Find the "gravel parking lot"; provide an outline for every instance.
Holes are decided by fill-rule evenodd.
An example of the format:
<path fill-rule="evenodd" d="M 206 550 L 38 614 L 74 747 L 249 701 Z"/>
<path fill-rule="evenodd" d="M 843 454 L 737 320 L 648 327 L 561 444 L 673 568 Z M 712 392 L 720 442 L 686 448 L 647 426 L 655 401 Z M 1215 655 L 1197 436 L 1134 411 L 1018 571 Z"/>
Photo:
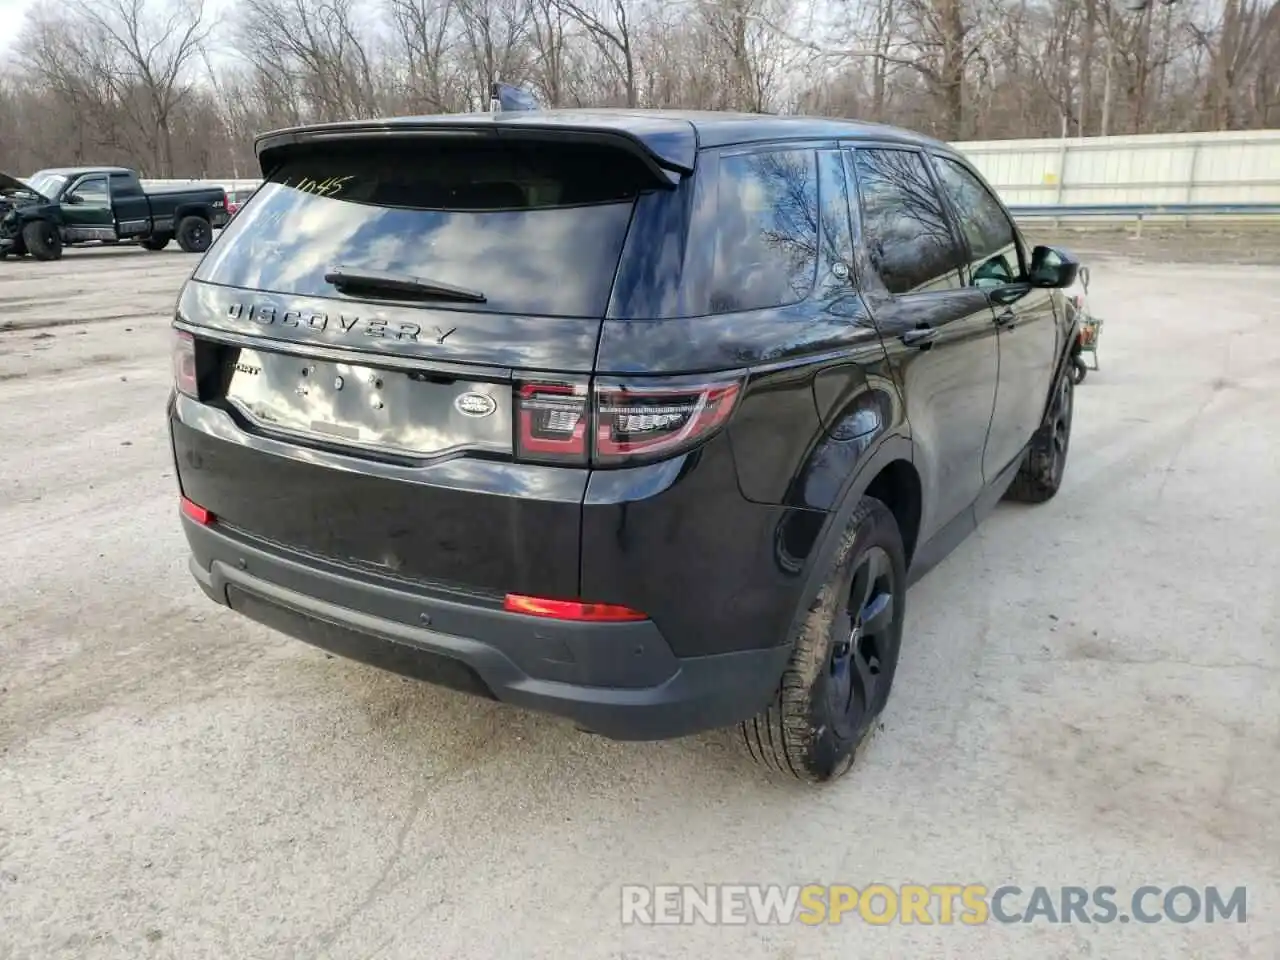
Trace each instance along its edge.
<path fill-rule="evenodd" d="M 169 384 L 167 315 L 195 257 L 135 250 L 71 251 L 61 263 L 0 262 L 0 958 L 119 958 L 736 957 L 1046 957 L 1280 957 L 1280 419 L 1280 265 L 1159 261 L 1128 244 L 1092 260 L 1094 308 L 1105 318 L 1100 367 L 1080 388 L 1064 491 L 1045 507 L 1005 506 L 911 593 L 902 663 L 884 725 L 852 776 L 824 791 L 765 780 L 722 733 L 662 744 L 620 745 L 582 734 L 563 722 L 421 685 L 335 658 L 242 620 L 205 600 L 188 576 L 162 410 Z M 1248 887 L 1247 923 L 872 925 L 855 918 L 833 927 L 622 926 L 620 884 L 713 882 L 1113 885 L 1124 895 L 1142 884 Z"/>

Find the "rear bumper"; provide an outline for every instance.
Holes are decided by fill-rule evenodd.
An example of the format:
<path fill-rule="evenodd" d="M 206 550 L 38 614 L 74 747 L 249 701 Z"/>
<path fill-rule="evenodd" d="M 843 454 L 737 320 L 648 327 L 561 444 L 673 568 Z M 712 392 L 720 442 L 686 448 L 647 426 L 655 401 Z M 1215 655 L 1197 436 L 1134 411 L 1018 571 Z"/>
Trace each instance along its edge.
<path fill-rule="evenodd" d="M 508 613 L 494 600 L 426 593 L 397 582 L 352 571 L 220 528 L 200 526 L 183 516 L 183 527 L 192 551 L 190 569 L 203 590 L 212 599 L 270 627 L 334 653 L 410 677 L 569 718 L 587 730 L 618 740 L 659 740 L 729 725 L 753 715 L 770 702 L 785 666 L 790 648 L 776 647 L 697 657 L 677 658 L 653 622 L 596 624 L 563 622 Z"/>

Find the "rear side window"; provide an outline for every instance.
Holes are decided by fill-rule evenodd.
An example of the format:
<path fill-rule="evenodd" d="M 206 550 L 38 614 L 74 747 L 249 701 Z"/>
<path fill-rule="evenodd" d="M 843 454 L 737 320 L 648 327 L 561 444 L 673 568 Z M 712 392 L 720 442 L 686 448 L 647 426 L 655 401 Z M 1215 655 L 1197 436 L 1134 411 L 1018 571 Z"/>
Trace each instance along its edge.
<path fill-rule="evenodd" d="M 721 157 L 719 164 L 716 228 L 709 307 L 712 313 L 752 310 L 794 304 L 811 294 L 815 278 L 818 248 L 818 190 L 815 152 L 809 150 L 782 150 Z"/>
<path fill-rule="evenodd" d="M 112 195 L 118 198 L 136 196 L 140 196 L 141 192 L 135 181 L 125 175 L 112 174 L 110 178 L 110 186 Z"/>
<path fill-rule="evenodd" d="M 821 226 L 823 266 L 819 276 L 819 296 L 824 300 L 847 295 L 854 276 L 854 246 L 850 215 L 850 200 L 846 175 L 841 152 L 836 150 L 823 150 L 818 153 L 821 185 L 820 192 L 822 211 Z"/>
<path fill-rule="evenodd" d="M 957 287 L 960 252 L 951 232 L 943 207 L 921 155 L 913 151 L 890 149 L 857 149 L 854 156 L 863 216 L 862 231 L 873 264 L 888 291 L 897 294 Z"/>
<path fill-rule="evenodd" d="M 483 143 L 425 138 L 396 144 L 331 145 L 294 154 L 257 189 L 255 201 L 232 220 L 195 275 L 201 281 L 270 292 L 333 297 L 339 295 L 323 277 L 335 266 L 394 273 L 481 292 L 485 303 L 432 302 L 433 307 L 571 317 L 603 316 L 636 197 L 645 183 L 645 171 L 635 159 L 616 149 L 584 144 Z"/>

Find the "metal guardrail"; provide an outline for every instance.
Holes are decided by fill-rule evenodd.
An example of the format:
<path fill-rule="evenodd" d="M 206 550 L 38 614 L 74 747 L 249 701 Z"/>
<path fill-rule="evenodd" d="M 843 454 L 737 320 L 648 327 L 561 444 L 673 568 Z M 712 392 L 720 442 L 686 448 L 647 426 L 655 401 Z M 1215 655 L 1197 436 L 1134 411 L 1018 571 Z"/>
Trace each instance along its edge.
<path fill-rule="evenodd" d="M 1081 216 L 1115 216 L 1142 219 L 1155 216 L 1199 216 L 1280 215 L 1280 203 L 1228 203 L 1220 204 L 1198 203 L 1150 203 L 1146 204 L 1071 204 L 1011 205 L 1009 209 L 1015 216 L 1067 218 Z"/>
<path fill-rule="evenodd" d="M 1009 210 L 1016 219 L 1050 219 L 1056 224 L 1062 221 L 1100 219 L 1104 218 L 1121 221 L 1136 221 L 1136 233 L 1140 238 L 1144 221 L 1173 217 L 1189 224 L 1192 219 L 1218 219 L 1266 217 L 1280 218 L 1280 203 L 1149 203 L 1145 204 L 1074 204 L 1010 205 Z"/>

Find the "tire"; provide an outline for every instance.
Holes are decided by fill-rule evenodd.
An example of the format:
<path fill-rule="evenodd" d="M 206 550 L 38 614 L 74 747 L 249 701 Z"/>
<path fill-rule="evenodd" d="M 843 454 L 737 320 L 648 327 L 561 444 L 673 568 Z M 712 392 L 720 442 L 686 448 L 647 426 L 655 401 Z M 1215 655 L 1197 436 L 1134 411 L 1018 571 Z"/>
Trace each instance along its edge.
<path fill-rule="evenodd" d="M 157 233 L 145 238 L 139 242 L 146 249 L 152 251 L 159 251 L 165 248 L 173 238 L 173 234 L 163 233 Z"/>
<path fill-rule="evenodd" d="M 1065 372 L 1061 377 L 1046 419 L 1031 440 L 1017 474 L 1005 495 L 1010 500 L 1029 503 L 1041 503 L 1052 499 L 1059 490 L 1064 475 L 1069 447 L 1074 405 L 1074 377 Z"/>
<path fill-rule="evenodd" d="M 176 238 L 181 249 L 189 253 L 203 253 L 208 249 L 212 241 L 212 227 L 208 220 L 203 217 L 195 215 L 190 215 L 183 218 L 177 223 Z"/>
<path fill-rule="evenodd" d="M 1072 379 L 1074 384 L 1078 385 L 1084 381 L 1087 376 L 1088 368 L 1083 359 L 1077 356 L 1073 358 Z"/>
<path fill-rule="evenodd" d="M 56 226 L 47 220 L 36 220 L 24 225 L 22 233 L 23 241 L 26 249 L 36 260 L 51 261 L 61 259 L 63 248 L 61 236 Z"/>
<path fill-rule="evenodd" d="M 898 661 L 905 607 L 906 561 L 902 539 L 894 516 L 880 500 L 864 496 L 847 525 L 831 570 L 799 629 L 773 704 L 739 728 L 750 756 L 765 767 L 811 783 L 828 782 L 846 774 L 888 700 Z"/>

